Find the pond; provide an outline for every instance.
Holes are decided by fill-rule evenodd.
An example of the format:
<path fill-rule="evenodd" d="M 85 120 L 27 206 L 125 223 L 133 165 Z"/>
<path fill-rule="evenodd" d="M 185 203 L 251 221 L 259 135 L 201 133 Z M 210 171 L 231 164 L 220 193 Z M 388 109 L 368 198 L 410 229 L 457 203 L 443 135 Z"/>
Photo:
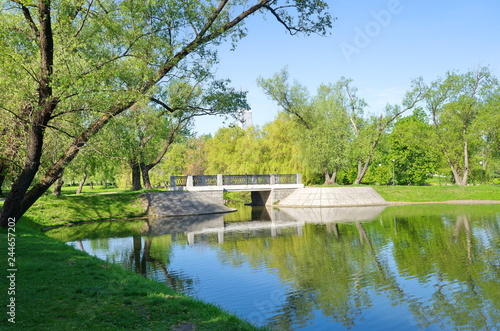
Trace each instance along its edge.
<path fill-rule="evenodd" d="M 47 234 L 100 258 L 123 266 L 147 277 L 167 284 L 173 289 L 218 305 L 257 325 L 274 330 L 374 330 L 378 329 L 431 330 L 454 329 L 495 330 L 500 328 L 500 205 L 410 205 L 385 207 L 277 209 L 240 206 L 238 212 L 224 215 L 103 222 L 99 222 L 50 230 Z"/>

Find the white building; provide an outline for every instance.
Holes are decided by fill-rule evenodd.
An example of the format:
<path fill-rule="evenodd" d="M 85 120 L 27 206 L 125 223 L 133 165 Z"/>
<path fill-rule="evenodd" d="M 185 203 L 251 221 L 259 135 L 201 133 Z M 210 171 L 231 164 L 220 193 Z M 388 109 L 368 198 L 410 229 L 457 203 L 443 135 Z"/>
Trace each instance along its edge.
<path fill-rule="evenodd" d="M 250 110 L 246 110 L 242 109 L 238 111 L 238 126 L 243 129 L 247 129 L 248 127 L 252 126 L 252 111 Z"/>

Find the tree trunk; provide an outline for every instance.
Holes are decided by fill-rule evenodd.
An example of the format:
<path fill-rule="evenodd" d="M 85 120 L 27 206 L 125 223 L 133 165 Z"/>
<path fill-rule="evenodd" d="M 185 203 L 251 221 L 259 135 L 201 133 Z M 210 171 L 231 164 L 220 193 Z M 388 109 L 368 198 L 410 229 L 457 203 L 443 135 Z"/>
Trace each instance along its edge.
<path fill-rule="evenodd" d="M 38 98 L 37 107 L 33 115 L 29 126 L 25 160 L 21 171 L 4 203 L 0 217 L 0 227 L 7 227 L 10 219 L 16 222 L 26 211 L 43 193 L 31 195 L 26 193 L 31 185 L 39 169 L 42 153 L 44 133 L 46 126 L 49 121 L 53 111 L 56 107 L 59 101 L 53 97 L 52 88 L 50 83 L 53 70 L 53 58 L 54 52 L 51 22 L 50 3 L 40 0 L 38 9 L 39 13 L 39 36 L 38 40 L 40 53 L 40 70 L 37 90 L 38 92 Z M 35 185 L 30 192 L 34 190 L 37 191 L 38 187 Z M 54 183 L 52 182 L 49 186 L 45 187 L 44 192 Z M 55 178 L 59 177 L 59 172 L 56 172 Z"/>
<path fill-rule="evenodd" d="M 363 178 L 366 173 L 371 159 L 371 154 L 367 159 L 365 163 L 363 164 L 361 160 L 359 161 L 358 162 L 358 170 L 357 177 L 354 182 L 355 186 L 356 185 L 360 184 Z"/>
<path fill-rule="evenodd" d="M 330 178 L 333 185 L 337 185 L 336 178 L 338 171 L 339 167 L 337 166 L 336 166 Z"/>
<path fill-rule="evenodd" d="M 149 171 L 153 168 L 158 164 L 159 164 L 167 152 L 169 148 L 174 141 L 177 134 L 184 126 L 179 122 L 171 131 L 169 136 L 163 148 L 159 153 L 154 161 L 148 164 L 142 161 L 140 164 L 141 174 L 142 172 L 142 177 L 145 189 L 149 190 L 153 188 L 151 184 L 149 175 Z M 142 150 L 149 140 L 150 139 L 146 139 L 143 143 L 141 143 L 140 149 Z M 142 160 L 142 153 L 141 158 Z"/>
<path fill-rule="evenodd" d="M 141 163 L 141 170 L 142 178 L 144 186 L 145 189 L 150 190 L 152 189 L 152 186 L 150 181 L 149 172 L 152 167 L 149 166 L 151 165 L 146 165 L 143 163 Z"/>
<path fill-rule="evenodd" d="M 2 173 L 0 173 L 0 197 L 3 197 L 3 194 L 2 187 L 6 177 L 6 175 Z"/>
<path fill-rule="evenodd" d="M 82 179 L 79 184 L 79 186 L 76 193 L 77 195 L 81 194 L 83 187 L 87 178 L 87 174 L 85 171 Z"/>
<path fill-rule="evenodd" d="M 330 176 L 329 175 L 328 170 L 325 170 L 324 172 L 324 176 L 325 180 L 324 181 L 324 185 L 328 185 L 332 184 L 332 181 Z"/>
<path fill-rule="evenodd" d="M 330 177 L 328 170 L 325 169 L 324 172 L 325 180 L 324 185 L 335 185 L 336 183 L 336 176 L 338 171 L 338 167 L 335 167 L 335 169 Z"/>
<path fill-rule="evenodd" d="M 63 175 L 64 171 L 61 171 L 56 182 L 56 184 L 53 191 L 53 195 L 56 196 L 60 196 L 61 194 L 62 187 L 64 183 L 63 179 Z"/>
<path fill-rule="evenodd" d="M 463 186 L 467 186 L 468 177 L 469 167 L 469 159 L 468 146 L 468 142 L 466 138 L 464 138 L 464 167 L 463 176 L 462 180 Z M 464 129 L 464 137 L 466 134 L 466 129 Z"/>
<path fill-rule="evenodd" d="M 132 191 L 137 191 L 142 189 L 141 182 L 141 172 L 140 165 L 136 162 L 132 162 L 130 163 L 132 174 Z"/>

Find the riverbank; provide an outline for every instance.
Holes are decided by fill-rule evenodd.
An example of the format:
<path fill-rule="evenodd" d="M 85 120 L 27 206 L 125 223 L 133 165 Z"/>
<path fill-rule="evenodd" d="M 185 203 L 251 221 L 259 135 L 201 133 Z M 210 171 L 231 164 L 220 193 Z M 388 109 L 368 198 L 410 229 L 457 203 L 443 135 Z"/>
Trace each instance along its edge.
<path fill-rule="evenodd" d="M 26 217 L 15 226 L 15 260 L 15 271 L 9 271 L 5 268 L 0 269 L 0 278 L 5 279 L 11 274 L 10 289 L 2 285 L 3 294 L 0 305 L 4 307 L 0 319 L 1 329 L 35 329 L 39 330 L 78 329 L 181 330 L 257 330 L 253 326 L 214 306 L 174 292 L 164 284 L 146 279 L 117 265 L 105 262 L 48 237 L 33 227 L 37 220 Z M 2 256 L 7 260 L 7 232 L 3 229 L 0 233 Z M 6 307 L 14 301 L 13 309 Z M 6 314 L 7 309 L 14 313 L 10 315 Z"/>
<path fill-rule="evenodd" d="M 12 296 L 2 296 L 0 303 L 1 307 L 7 307 L 8 300 L 15 299 L 15 325 L 7 320 L 11 317 L 3 312 L 0 319 L 0 328 L 49 330 L 60 329 L 89 329 L 178 330 L 257 330 L 257 328 L 214 306 L 174 292 L 167 285 L 148 280 L 119 266 L 105 262 L 48 237 L 42 233 L 41 229 L 50 226 L 69 225 L 73 223 L 118 218 L 134 218 L 144 216 L 146 211 L 138 192 L 120 192 L 115 194 L 98 195 L 94 194 L 77 195 L 65 195 L 61 197 L 45 196 L 38 201 L 15 227 L 15 288 Z M 7 260 L 8 254 L 8 234 L 3 228 L 0 232 L 1 253 Z M 9 273 L 5 267 L 0 272 L 0 277 L 5 280 Z M 4 293 L 10 291 L 2 286 Z"/>

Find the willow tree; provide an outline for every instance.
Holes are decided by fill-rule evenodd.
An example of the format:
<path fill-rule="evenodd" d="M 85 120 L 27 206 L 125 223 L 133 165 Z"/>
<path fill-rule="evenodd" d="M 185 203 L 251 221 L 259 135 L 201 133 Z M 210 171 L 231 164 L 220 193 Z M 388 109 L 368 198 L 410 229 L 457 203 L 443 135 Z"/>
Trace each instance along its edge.
<path fill-rule="evenodd" d="M 415 80 L 412 84 L 412 90 L 407 93 L 403 101 L 403 106 L 393 105 L 387 105 L 381 116 L 365 116 L 364 109 L 367 105 L 363 99 L 357 96 L 357 89 L 352 84 L 352 80 L 342 77 L 335 85 L 323 86 L 319 89 L 317 97 L 311 98 L 306 88 L 297 82 L 289 83 L 289 76 L 286 68 L 268 79 L 259 78 L 258 83 L 265 93 L 282 108 L 284 112 L 295 118 L 304 128 L 302 135 L 305 145 L 302 149 L 306 151 L 305 158 L 309 164 L 315 164 L 315 167 L 325 174 L 325 184 L 334 183 L 337 170 L 344 164 L 347 157 L 346 152 L 348 147 L 350 157 L 357 163 L 357 176 L 353 184 L 359 184 L 365 175 L 372 160 L 375 150 L 383 135 L 394 121 L 405 112 L 414 107 L 422 99 L 423 91 L 421 80 Z"/>
<path fill-rule="evenodd" d="M 6 227 L 9 218 L 19 219 L 29 208 L 55 181 L 63 170 L 75 157 L 80 149 L 114 117 L 154 94 L 158 84 L 175 76 L 181 76 L 191 64 L 213 59 L 217 47 L 227 40 L 236 42 L 247 34 L 243 22 L 256 13 L 268 14 L 275 18 L 292 34 L 303 33 L 308 34 L 315 33 L 324 34 L 331 25 L 332 19 L 325 1 L 282 0 L 156 1 L 112 0 L 87 1 L 75 0 L 0 0 L 0 82 L 3 88 L 0 94 L 1 117 L 3 121 L 19 121 L 22 131 L 18 134 L 3 132 L 2 142 L 13 147 L 9 155 L 17 155 L 16 150 L 26 151 L 10 192 L 4 204 L 0 218 L 1 225 Z M 44 136 L 48 130 L 71 137 L 70 142 L 59 153 L 60 157 L 40 174 L 40 160 L 45 150 Z M 60 124 L 72 116 L 72 130 L 60 130 Z M 12 143 L 20 141 L 18 146 Z"/>
<path fill-rule="evenodd" d="M 335 184 L 338 171 L 347 165 L 347 161 L 349 153 L 349 141 L 351 137 L 349 118 L 339 101 L 338 94 L 341 93 L 339 84 L 334 85 L 330 84 L 328 85 L 321 85 L 318 89 L 317 95 L 312 98 L 311 106 L 314 110 L 310 117 L 312 125 L 310 130 L 306 130 L 302 138 L 303 147 L 301 151 L 301 155 L 304 163 L 310 171 L 321 173 L 324 175 L 324 185 Z"/>

